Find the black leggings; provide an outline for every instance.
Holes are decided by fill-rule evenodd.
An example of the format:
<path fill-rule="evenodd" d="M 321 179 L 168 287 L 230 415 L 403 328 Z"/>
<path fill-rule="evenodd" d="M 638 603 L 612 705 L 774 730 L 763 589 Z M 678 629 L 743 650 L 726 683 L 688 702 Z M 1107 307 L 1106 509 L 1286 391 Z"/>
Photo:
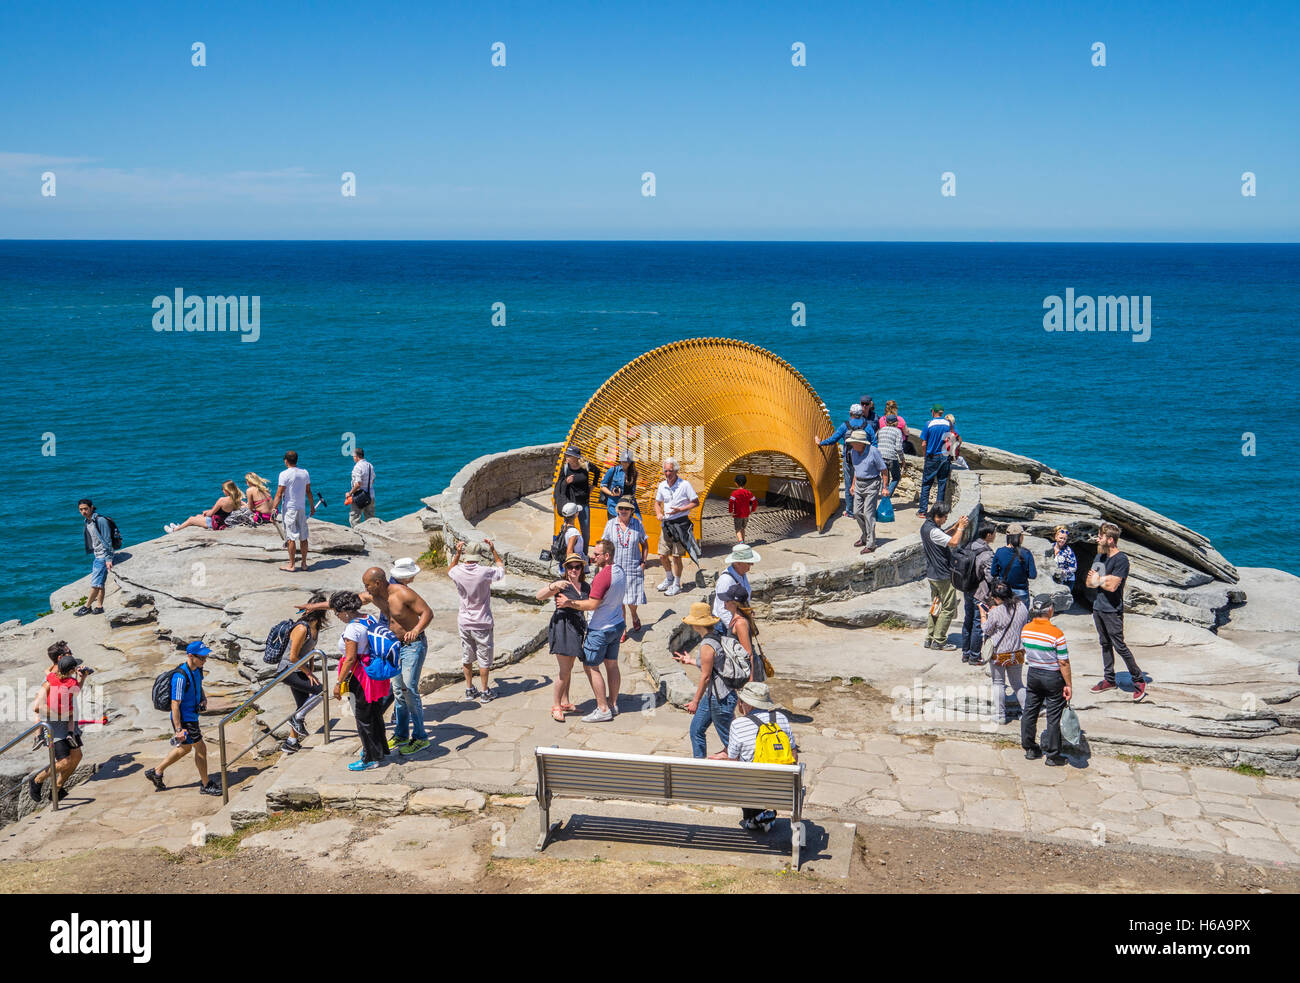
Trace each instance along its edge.
<path fill-rule="evenodd" d="M 366 702 L 358 683 L 354 680 L 350 683 L 349 694 L 353 699 L 354 713 L 363 750 L 363 759 L 368 762 L 378 762 L 388 755 L 389 751 L 387 744 L 384 720 L 384 714 L 392 700 L 391 695 L 372 702 Z"/>

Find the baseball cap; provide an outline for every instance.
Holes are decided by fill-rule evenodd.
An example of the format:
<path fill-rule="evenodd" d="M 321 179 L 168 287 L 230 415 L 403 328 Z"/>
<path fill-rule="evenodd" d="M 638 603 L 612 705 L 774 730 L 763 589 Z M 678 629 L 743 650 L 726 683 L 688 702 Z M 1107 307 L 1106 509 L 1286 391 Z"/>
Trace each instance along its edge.
<path fill-rule="evenodd" d="M 187 655 L 194 655 L 206 657 L 212 652 L 200 639 L 189 643 L 186 648 Z"/>
<path fill-rule="evenodd" d="M 719 595 L 724 602 L 733 602 L 745 605 L 749 603 L 749 594 L 741 584 L 736 583 L 732 585 L 726 590 Z"/>
<path fill-rule="evenodd" d="M 59 673 L 64 674 L 70 673 L 78 666 L 83 665 L 83 660 L 77 658 L 69 654 L 60 657 L 57 666 Z"/>
<path fill-rule="evenodd" d="M 851 405 L 850 414 L 853 415 L 860 415 L 863 411 L 863 407 L 861 403 L 855 403 Z"/>
<path fill-rule="evenodd" d="M 944 408 L 942 404 L 937 403 L 932 406 L 931 410 L 932 414 L 940 414 L 944 412 Z"/>
<path fill-rule="evenodd" d="M 1018 523 L 1012 523 L 1007 527 L 1006 534 L 1009 536 L 1016 536 L 1024 534 L 1024 530 L 1022 525 Z"/>

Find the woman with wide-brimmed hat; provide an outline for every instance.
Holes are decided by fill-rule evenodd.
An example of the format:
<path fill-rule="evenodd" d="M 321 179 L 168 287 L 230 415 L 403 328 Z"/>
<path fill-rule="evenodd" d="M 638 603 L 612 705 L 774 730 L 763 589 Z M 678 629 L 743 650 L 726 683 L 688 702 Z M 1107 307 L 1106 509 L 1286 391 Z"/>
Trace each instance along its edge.
<path fill-rule="evenodd" d="M 628 495 L 617 501 L 616 518 L 605 526 L 604 538 L 614 543 L 614 564 L 622 569 L 625 575 L 625 594 L 623 602 L 627 610 L 626 627 L 621 640 L 627 642 L 628 635 L 641 629 L 637 606 L 647 603 L 644 584 L 645 560 L 648 549 L 648 537 L 641 521 L 635 510 L 635 501 Z"/>
<path fill-rule="evenodd" d="M 566 712 L 575 712 L 577 708 L 570 701 L 570 684 L 575 659 L 580 658 L 588 626 L 580 610 L 557 605 L 548 626 L 549 651 L 557 657 L 558 671 L 554 686 L 554 699 L 551 714 L 555 721 L 564 723 Z M 543 601 L 563 595 L 571 600 L 587 600 L 590 595 L 590 587 L 585 576 L 586 562 L 584 556 L 574 553 L 565 557 L 562 578 L 540 589 L 535 596 Z"/>
<path fill-rule="evenodd" d="M 729 730 L 736 703 L 736 691 L 730 688 L 713 669 L 721 651 L 720 622 L 705 602 L 692 603 L 688 613 L 682 620 L 700 640 L 698 653 L 695 657 L 683 651 L 674 652 L 674 659 L 685 665 L 697 665 L 701 672 L 695 695 L 685 708 L 692 716 L 690 731 L 693 757 L 706 758 L 708 729 L 711 723 L 725 748 L 728 742 Z"/>

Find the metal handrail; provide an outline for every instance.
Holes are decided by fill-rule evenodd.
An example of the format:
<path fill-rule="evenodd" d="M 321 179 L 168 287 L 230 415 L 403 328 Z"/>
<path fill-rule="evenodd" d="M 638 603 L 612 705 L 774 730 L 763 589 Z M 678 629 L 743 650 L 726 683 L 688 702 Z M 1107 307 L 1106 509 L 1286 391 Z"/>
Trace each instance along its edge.
<path fill-rule="evenodd" d="M 218 725 L 223 804 L 228 803 L 228 766 L 238 760 L 267 738 L 273 735 L 274 730 L 286 723 L 294 716 L 296 710 L 274 725 L 232 758 L 227 759 L 225 728 L 228 722 L 248 708 L 253 702 L 317 655 L 321 655 L 321 668 L 324 721 L 324 743 L 328 744 L 330 740 L 330 689 L 328 679 L 328 656 L 321 648 L 315 648 L 279 674 L 222 719 Z"/>
<path fill-rule="evenodd" d="M 2 755 L 36 731 L 41 730 L 45 731 L 46 742 L 49 759 L 49 779 L 52 783 L 51 788 L 52 810 L 58 810 L 58 784 L 54 752 L 52 731 L 47 722 L 41 721 L 34 724 L 12 740 L 0 748 L 0 755 Z"/>

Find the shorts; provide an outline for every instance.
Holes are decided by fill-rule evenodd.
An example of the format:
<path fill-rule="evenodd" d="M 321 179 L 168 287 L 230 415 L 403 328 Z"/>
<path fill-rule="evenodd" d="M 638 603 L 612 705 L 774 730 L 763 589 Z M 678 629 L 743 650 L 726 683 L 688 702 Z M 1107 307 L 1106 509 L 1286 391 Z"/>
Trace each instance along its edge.
<path fill-rule="evenodd" d="M 621 622 L 606 629 L 588 630 L 583 644 L 582 657 L 583 665 L 596 668 L 605 661 L 618 661 L 621 638 L 626 624 Z"/>
<path fill-rule="evenodd" d="M 661 534 L 659 546 L 659 556 L 671 556 L 682 557 L 686 556 L 686 549 L 684 545 Z"/>
<path fill-rule="evenodd" d="M 285 532 L 286 542 L 293 541 L 308 541 L 308 513 L 300 509 L 287 509 L 282 514 L 282 520 Z"/>
<path fill-rule="evenodd" d="M 734 531 L 742 533 L 744 532 L 748 521 L 748 516 L 733 516 Z"/>
<path fill-rule="evenodd" d="M 205 517 L 205 524 L 208 529 L 216 531 L 226 528 L 226 524 L 225 520 L 215 515 Z"/>
<path fill-rule="evenodd" d="M 468 666 L 477 662 L 478 667 L 484 669 L 492 667 L 494 649 L 493 628 L 481 629 L 459 628 L 463 666 Z"/>
<path fill-rule="evenodd" d="M 184 721 L 183 726 L 185 733 L 185 738 L 178 743 L 173 735 L 171 741 L 174 746 L 187 746 L 195 744 L 203 740 L 203 736 L 198 721 Z"/>
<path fill-rule="evenodd" d="M 107 574 L 107 560 L 96 556 L 92 562 L 91 581 L 90 587 L 95 588 L 102 588 L 105 586 Z"/>
<path fill-rule="evenodd" d="M 62 761 L 70 757 L 73 750 L 83 747 L 84 743 L 80 732 L 71 732 L 68 736 L 53 743 L 54 758 L 58 761 Z"/>

